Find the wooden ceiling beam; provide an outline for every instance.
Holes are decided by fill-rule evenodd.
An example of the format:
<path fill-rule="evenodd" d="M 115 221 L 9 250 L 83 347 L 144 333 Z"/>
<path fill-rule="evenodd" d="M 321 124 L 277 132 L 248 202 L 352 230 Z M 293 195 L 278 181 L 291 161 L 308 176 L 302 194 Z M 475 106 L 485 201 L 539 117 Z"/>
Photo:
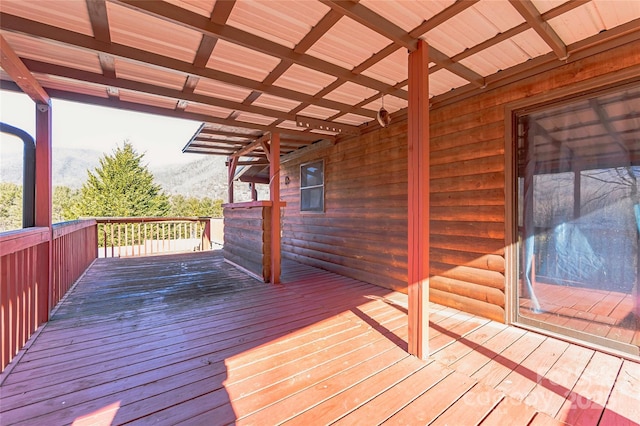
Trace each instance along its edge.
<path fill-rule="evenodd" d="M 86 0 L 87 9 L 91 25 L 95 39 L 102 42 L 110 43 L 111 41 L 109 22 L 105 0 Z M 103 53 L 99 53 L 98 56 L 103 75 L 107 77 L 116 78 L 115 59 L 113 56 Z"/>
<path fill-rule="evenodd" d="M 136 11 L 201 32 L 280 59 L 284 59 L 313 70 L 337 77 L 341 77 L 360 85 L 405 99 L 408 97 L 406 91 L 396 89 L 383 82 L 361 74 L 355 75 L 348 69 L 310 55 L 297 53 L 292 49 L 242 30 L 226 25 L 222 25 L 211 22 L 198 14 L 165 2 L 142 2 L 135 0 L 112 0 L 115 2 Z"/>
<path fill-rule="evenodd" d="M 568 57 L 567 46 L 549 24 L 543 19 L 533 3 L 529 0 L 509 0 L 511 4 L 544 41 L 548 44 L 558 57 L 560 60 L 564 60 Z"/>
<path fill-rule="evenodd" d="M 238 110 L 252 113 L 274 118 L 283 118 L 287 120 L 295 121 L 297 115 L 280 111 L 253 105 L 246 105 L 241 103 L 194 93 L 190 93 L 161 86 L 120 78 L 109 78 L 105 76 L 87 71 L 69 68 L 63 66 L 35 61 L 25 59 L 25 64 L 34 72 L 44 73 L 81 81 L 104 85 L 115 88 L 125 89 L 144 93 L 173 98 L 177 100 L 186 100 L 192 102 L 224 108 L 233 111 Z"/>
<path fill-rule="evenodd" d="M 331 9 L 300 41 L 293 50 L 296 53 L 300 54 L 305 53 L 310 48 L 330 29 L 342 18 L 343 15 Z"/>
<path fill-rule="evenodd" d="M 312 133 L 276 127 L 275 125 L 268 126 L 245 122 L 222 119 L 204 114 L 165 108 L 121 100 L 117 98 L 110 98 L 77 93 L 57 89 L 47 88 L 47 91 L 51 97 L 82 103 L 121 109 L 157 115 L 161 116 L 165 116 L 227 126 L 231 128 L 251 129 L 263 132 L 271 132 L 275 131 L 289 135 L 293 138 L 315 141 L 324 140 L 335 141 L 336 137 L 331 135 Z M 0 90 L 21 91 L 20 87 L 16 83 L 4 80 L 0 80 Z M 241 133 L 238 135 L 243 135 L 246 133 Z"/>
<path fill-rule="evenodd" d="M 111 42 L 110 30 L 106 4 L 105 0 L 86 0 L 87 9 L 90 21 L 94 36 L 97 40 L 105 42 Z"/>
<path fill-rule="evenodd" d="M 92 37 L 70 31 L 5 13 L 0 11 L 0 21 L 2 21 L 3 30 L 30 35 L 94 52 L 101 52 L 166 69 L 173 72 L 182 72 L 189 75 L 195 75 L 233 85 L 246 88 L 305 103 L 312 103 L 319 106 L 340 111 L 353 112 L 366 117 L 375 118 L 376 111 L 361 109 L 354 111 L 351 105 L 326 99 L 316 99 L 310 95 L 282 87 L 276 86 L 268 86 L 260 82 L 221 71 L 206 68 L 202 69 L 193 66 L 193 64 L 120 44 L 99 42 Z"/>
<path fill-rule="evenodd" d="M 252 152 L 258 149 L 258 148 L 262 148 L 264 142 L 269 141 L 271 137 L 271 133 L 268 133 L 255 140 L 248 145 L 232 154 L 231 157 L 236 158 L 243 156 Z"/>
<path fill-rule="evenodd" d="M 242 134 L 237 132 L 228 131 L 221 129 L 212 129 L 205 126 L 198 133 L 203 135 L 224 136 L 229 136 L 240 137 L 252 139 L 260 135 L 259 134 L 251 133 Z"/>
<path fill-rule="evenodd" d="M 362 5 L 351 1 L 337 0 L 320 0 L 324 3 L 341 13 L 391 40 L 396 44 L 407 49 L 411 52 L 416 49 L 418 39 L 412 36 L 400 27 Z M 429 51 L 430 60 L 447 69 L 453 73 L 479 87 L 485 87 L 486 83 L 483 77 L 477 73 L 461 64 L 457 63 L 440 51 L 430 46 Z M 463 10 L 470 6 L 456 3 L 453 8 L 444 9 L 449 11 L 448 19 Z"/>
<path fill-rule="evenodd" d="M 296 46 L 293 50 L 296 53 L 304 53 L 332 27 L 343 16 L 332 10 L 330 10 L 303 38 Z M 280 63 L 275 67 L 263 81 L 262 83 L 266 85 L 271 85 L 289 69 L 293 63 L 292 61 L 282 59 Z M 260 92 L 254 91 L 245 99 L 243 103 L 248 104 L 253 103 L 261 94 Z"/>
<path fill-rule="evenodd" d="M 452 18 L 478 2 L 480 0 L 456 0 L 453 4 L 423 23 L 409 32 L 409 35 L 414 38 L 418 38 L 428 32 Z"/>
<path fill-rule="evenodd" d="M 464 79 L 468 81 L 473 85 L 480 88 L 486 87 L 486 81 L 484 77 L 472 70 L 459 63 L 454 61 L 443 53 L 431 46 L 429 46 L 429 60 L 446 69 Z"/>
<path fill-rule="evenodd" d="M 214 49 L 218 39 L 215 37 L 209 35 L 203 34 L 202 39 L 193 62 L 194 66 L 201 68 L 205 67 Z M 220 1 L 215 3 L 212 13 L 210 17 L 210 21 L 218 24 L 225 24 L 235 5 L 235 0 L 228 0 L 224 1 Z"/>
<path fill-rule="evenodd" d="M 400 27 L 364 6 L 358 3 L 348 0 L 319 0 L 323 3 L 343 15 L 378 33 L 391 40 L 395 43 L 411 51 L 417 50 L 417 39 L 411 36 Z"/>
<path fill-rule="evenodd" d="M 13 49 L 2 35 L 0 35 L 0 65 L 8 74 L 13 80 L 17 86 L 35 102 L 41 103 L 49 105 L 50 101 L 49 95 L 31 73 L 31 72 L 18 56 Z"/>

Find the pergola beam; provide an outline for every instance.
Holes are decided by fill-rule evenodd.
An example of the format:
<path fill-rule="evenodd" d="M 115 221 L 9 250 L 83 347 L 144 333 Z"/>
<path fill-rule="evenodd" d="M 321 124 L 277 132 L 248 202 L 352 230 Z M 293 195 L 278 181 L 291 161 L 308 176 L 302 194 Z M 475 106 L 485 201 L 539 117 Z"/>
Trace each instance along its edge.
<path fill-rule="evenodd" d="M 241 122 L 233 120 L 222 119 L 208 115 L 159 107 L 121 100 L 116 98 L 112 99 L 48 88 L 48 92 L 54 97 L 71 101 L 127 110 L 163 116 L 179 118 L 232 127 L 257 130 L 263 133 L 275 131 L 284 132 L 293 138 L 312 141 L 326 140 L 335 141 L 336 137 L 331 135 L 306 132 L 281 128 L 274 126 L 267 126 L 246 122 Z M 15 83 L 2 80 L 0 80 L 0 89 L 6 90 L 19 91 L 19 87 Z"/>
<path fill-rule="evenodd" d="M 9 75 L 22 91 L 26 94 L 35 102 L 50 105 L 50 96 L 30 72 L 30 71 L 14 51 L 4 37 L 0 35 L 0 65 Z"/>
<path fill-rule="evenodd" d="M 224 40 L 280 59 L 286 60 L 311 69 L 356 83 L 387 94 L 392 94 L 403 99 L 407 99 L 407 93 L 403 90 L 399 90 L 383 82 L 361 74 L 353 74 L 351 70 L 313 56 L 296 52 L 292 49 L 269 40 L 230 26 L 217 24 L 210 21 L 198 14 L 168 3 L 160 2 L 142 2 L 135 0 L 113 0 L 117 3 L 137 11 L 145 13 L 160 19 L 180 25 Z"/>
<path fill-rule="evenodd" d="M 544 41 L 550 46 L 559 59 L 563 60 L 568 57 L 567 47 L 558 35 L 548 23 L 543 19 L 533 3 L 529 0 L 509 0 L 511 4 Z"/>
<path fill-rule="evenodd" d="M 0 19 L 4 30 L 31 35 L 93 52 L 102 52 L 118 57 L 148 64 L 174 72 L 180 72 L 207 78 L 225 83 L 258 91 L 280 97 L 304 103 L 309 103 L 335 110 L 353 113 L 369 117 L 373 111 L 364 109 L 354 109 L 352 105 L 327 99 L 316 99 L 311 95 L 282 87 L 265 85 L 261 82 L 225 72 L 206 68 L 198 68 L 187 62 L 123 45 L 115 43 L 99 42 L 92 37 L 5 13 L 0 12 Z"/>
<path fill-rule="evenodd" d="M 406 48 L 411 52 L 416 49 L 418 38 L 411 35 L 414 32 L 419 33 L 426 24 L 421 25 L 418 29 L 408 33 L 398 26 L 390 21 L 358 3 L 350 1 L 338 0 L 321 0 L 325 4 L 374 31 L 393 41 L 397 46 Z M 448 56 L 429 45 L 429 55 L 431 60 L 446 69 L 478 87 L 485 87 L 485 81 L 483 77 L 472 70 L 459 63 L 454 62 Z M 473 4 L 471 1 L 469 5 L 457 4 L 447 13 L 458 13 Z"/>
<path fill-rule="evenodd" d="M 411 51 L 415 50 L 417 45 L 417 39 L 412 37 L 400 27 L 364 6 L 358 3 L 348 0 L 321 0 L 321 2 L 342 14 L 393 41 L 394 43 Z"/>
<path fill-rule="evenodd" d="M 257 149 L 262 147 L 263 143 L 271 139 L 271 134 L 265 134 L 248 145 L 241 149 L 231 155 L 232 158 L 238 158 L 246 155 Z"/>

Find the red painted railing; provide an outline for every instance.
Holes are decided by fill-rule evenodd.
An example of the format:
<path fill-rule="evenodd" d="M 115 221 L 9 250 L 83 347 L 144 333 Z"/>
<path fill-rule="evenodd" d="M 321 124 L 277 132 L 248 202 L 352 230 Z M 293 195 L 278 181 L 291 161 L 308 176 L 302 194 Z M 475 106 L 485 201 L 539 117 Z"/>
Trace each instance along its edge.
<path fill-rule="evenodd" d="M 45 227 L 27 228 L 15 231 L 0 233 L 0 338 L 2 346 L 0 353 L 0 362 L 2 371 L 41 324 L 47 320 L 51 309 L 59 302 L 71 286 L 97 256 L 96 229 L 96 220 L 84 220 L 53 225 L 52 229 Z M 47 274 L 49 251 L 51 243 L 51 272 Z"/>
<path fill-rule="evenodd" d="M 97 231 L 96 220 L 87 220 L 75 221 L 53 224 L 52 283 L 52 288 L 50 292 L 50 306 L 54 308 L 71 287 L 97 257 Z"/>
<path fill-rule="evenodd" d="M 43 303 L 48 306 L 46 290 L 38 281 L 37 261 L 38 257 L 38 248 L 49 241 L 49 228 L 28 228 L 21 230 L 7 232 L 0 234 L 0 319 L 2 324 L 0 328 L 2 346 L 1 355 L 2 370 L 23 346 L 31 335 L 43 321 L 43 316 L 40 308 Z"/>

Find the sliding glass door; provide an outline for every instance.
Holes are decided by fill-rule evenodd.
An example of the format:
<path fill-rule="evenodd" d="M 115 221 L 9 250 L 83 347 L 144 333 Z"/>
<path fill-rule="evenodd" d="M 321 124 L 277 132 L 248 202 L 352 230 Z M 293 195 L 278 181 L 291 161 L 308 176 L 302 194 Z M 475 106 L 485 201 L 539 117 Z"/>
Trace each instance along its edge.
<path fill-rule="evenodd" d="M 517 113 L 515 134 L 517 141 L 517 197 L 518 279 L 516 293 L 516 321 L 638 355 L 640 343 L 639 248 L 640 220 L 640 86 L 628 86 L 614 91 L 583 97 L 570 102 L 542 107 Z"/>

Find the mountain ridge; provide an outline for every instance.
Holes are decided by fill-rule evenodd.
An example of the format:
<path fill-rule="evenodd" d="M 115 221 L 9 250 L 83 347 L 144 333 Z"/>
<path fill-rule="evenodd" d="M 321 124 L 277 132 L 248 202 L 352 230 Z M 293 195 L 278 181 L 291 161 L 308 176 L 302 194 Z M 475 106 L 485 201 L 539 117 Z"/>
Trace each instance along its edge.
<path fill-rule="evenodd" d="M 228 192 L 227 177 L 227 169 L 224 156 L 204 155 L 192 161 L 185 163 L 174 163 L 163 165 L 155 165 L 145 162 L 144 156 L 142 159 L 154 176 L 155 182 L 160 185 L 167 195 L 182 195 L 186 197 L 221 199 L 226 201 Z M 94 171 L 99 165 L 99 160 L 106 154 L 99 151 L 90 149 L 54 148 L 52 158 L 52 173 L 54 186 L 66 186 L 73 189 L 79 189 L 87 179 L 88 171 Z M 20 185 L 22 181 L 22 153 L 1 153 L 0 158 L 0 182 L 8 182 Z M 236 184 L 235 191 L 239 199 L 249 199 L 248 184 Z"/>

